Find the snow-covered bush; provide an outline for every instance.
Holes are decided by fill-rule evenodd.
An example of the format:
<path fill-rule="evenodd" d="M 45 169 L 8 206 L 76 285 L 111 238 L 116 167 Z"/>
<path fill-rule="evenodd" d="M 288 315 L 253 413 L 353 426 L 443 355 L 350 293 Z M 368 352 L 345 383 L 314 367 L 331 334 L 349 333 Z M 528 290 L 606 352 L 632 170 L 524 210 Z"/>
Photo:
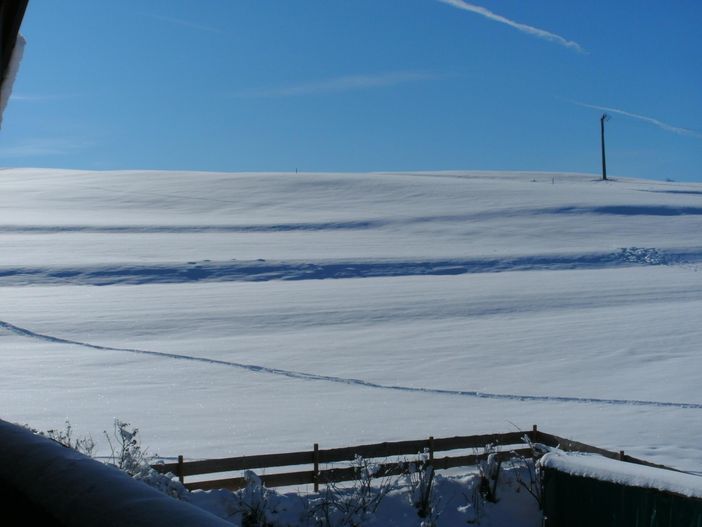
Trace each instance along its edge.
<path fill-rule="evenodd" d="M 413 527 L 437 525 L 452 526 L 469 525 L 487 527 L 541 527 L 544 517 L 532 498 L 517 482 L 516 472 L 523 469 L 505 461 L 502 465 L 497 488 L 499 503 L 487 502 L 480 493 L 480 475 L 475 467 L 468 468 L 462 475 L 444 476 L 434 473 L 431 486 L 433 511 L 429 518 L 420 519 L 413 501 L 407 498 L 416 495 L 407 483 L 407 474 L 390 479 L 391 483 L 378 493 L 378 483 L 388 483 L 381 477 L 373 477 L 373 488 L 368 487 L 369 475 L 379 476 L 379 472 L 372 469 L 359 473 L 360 481 L 322 487 L 322 493 L 277 492 L 273 489 L 265 489 L 255 475 L 247 475 L 248 487 L 235 492 L 216 490 L 191 493 L 190 502 L 223 518 L 238 526 L 297 527 Z M 359 493 L 368 493 L 370 498 L 357 500 Z"/>
<path fill-rule="evenodd" d="M 357 527 L 363 525 L 369 521 L 378 508 L 383 499 L 392 489 L 391 478 L 378 477 L 380 466 L 356 455 L 352 465 L 356 478 L 349 487 L 341 487 L 335 483 L 329 482 L 319 496 L 310 500 L 308 508 L 309 517 L 317 527 Z M 372 484 L 375 477 L 376 483 Z"/>
<path fill-rule="evenodd" d="M 240 514 L 242 527 L 274 527 L 276 508 L 274 503 L 276 494 L 268 490 L 263 484 L 260 477 L 248 469 L 244 474 L 246 485 L 244 489 L 237 494 L 237 510 L 233 513 Z"/>
<path fill-rule="evenodd" d="M 470 525 L 516 525 L 515 521 L 518 517 L 521 525 L 541 525 L 538 518 L 543 518 L 542 509 L 542 481 L 535 460 L 542 452 L 542 445 L 532 443 L 526 435 L 523 440 L 533 449 L 531 456 L 512 451 L 508 459 L 501 461 L 498 456 L 498 451 L 494 445 L 486 445 L 483 452 L 488 454 L 487 459 L 478 464 L 478 474 L 465 480 L 466 488 L 462 493 L 465 503 L 457 509 L 465 518 L 465 522 Z"/>
<path fill-rule="evenodd" d="M 435 501 L 434 482 L 435 473 L 433 467 L 430 462 L 430 457 L 428 449 L 423 450 L 425 451 L 419 453 L 417 462 L 409 462 L 406 480 L 411 504 L 412 504 L 421 520 L 421 527 L 433 527 L 436 523 L 438 517 L 438 513 Z"/>
<path fill-rule="evenodd" d="M 44 432 L 25 425 L 25 427 L 37 434 L 57 442 L 64 446 L 92 458 L 95 447 L 95 443 L 90 435 L 82 437 L 74 437 L 72 425 L 66 420 L 64 430 L 55 429 L 51 429 Z"/>
<path fill-rule="evenodd" d="M 106 431 L 103 432 L 111 451 L 110 464 L 111 464 L 133 476 L 139 472 L 144 465 L 148 465 L 147 456 L 147 451 L 142 449 L 138 435 L 139 429 L 131 426 L 129 423 L 115 419 L 113 425 L 113 430 L 111 434 Z"/>
<path fill-rule="evenodd" d="M 513 452 L 512 464 L 522 468 L 516 472 L 516 480 L 518 485 L 529 493 L 536 501 L 540 510 L 543 510 L 543 484 L 541 475 L 538 465 L 533 461 L 552 448 L 532 442 L 529 436 L 525 435 L 522 440 L 528 445 L 531 450 L 531 458 L 527 458 L 517 452 Z"/>
<path fill-rule="evenodd" d="M 478 469 L 481 477 L 480 490 L 481 495 L 489 502 L 496 503 L 497 499 L 496 491 L 502 462 L 498 457 L 495 445 L 489 444 L 484 447 L 484 452 L 488 454 L 487 459 L 478 463 Z"/>
<path fill-rule="evenodd" d="M 148 450 L 142 447 L 138 436 L 139 430 L 128 423 L 115 419 L 112 433 L 103 432 L 111 452 L 106 463 L 114 466 L 127 473 L 133 478 L 141 481 L 156 489 L 177 499 L 187 500 L 190 493 L 173 474 L 163 474 L 151 468 L 151 463 L 156 462 L 157 456 L 148 454 Z M 95 457 L 96 444 L 90 435 L 82 437 L 75 437 L 71 423 L 66 419 L 64 429 L 52 429 L 45 431 L 38 430 L 27 425 L 22 425 L 34 433 L 47 438 L 89 457 Z"/>
<path fill-rule="evenodd" d="M 481 521 L 485 514 L 486 506 L 486 501 L 481 491 L 481 484 L 482 478 L 479 476 L 469 479 L 467 483 L 467 489 L 462 493 L 466 503 L 458 508 L 459 512 L 465 515 L 467 525 L 480 525 Z"/>
<path fill-rule="evenodd" d="M 111 453 L 108 463 L 122 470 L 135 479 L 139 480 L 164 493 L 178 499 L 187 499 L 189 492 L 173 474 L 163 474 L 153 469 L 150 464 L 158 457 L 154 455 L 150 455 L 141 445 L 139 435 L 139 429 L 115 418 L 112 433 L 104 431 Z"/>

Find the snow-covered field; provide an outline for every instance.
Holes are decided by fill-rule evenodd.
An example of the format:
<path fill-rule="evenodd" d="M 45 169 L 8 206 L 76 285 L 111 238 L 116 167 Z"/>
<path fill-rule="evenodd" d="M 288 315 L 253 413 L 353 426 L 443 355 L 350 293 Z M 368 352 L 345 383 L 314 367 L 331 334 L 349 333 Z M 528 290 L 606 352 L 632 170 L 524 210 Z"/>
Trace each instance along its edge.
<path fill-rule="evenodd" d="M 525 173 L 260 174 L 104 172 L 33 169 L 0 170 L 0 417 L 44 429 L 61 427 L 67 417 L 78 433 L 99 437 L 116 417 L 140 427 L 143 443 L 163 456 L 210 457 L 307 449 L 316 441 L 322 448 L 376 441 L 508 431 L 537 424 L 543 430 L 689 470 L 702 471 L 702 186 L 637 180 L 599 181 L 592 175 Z"/>

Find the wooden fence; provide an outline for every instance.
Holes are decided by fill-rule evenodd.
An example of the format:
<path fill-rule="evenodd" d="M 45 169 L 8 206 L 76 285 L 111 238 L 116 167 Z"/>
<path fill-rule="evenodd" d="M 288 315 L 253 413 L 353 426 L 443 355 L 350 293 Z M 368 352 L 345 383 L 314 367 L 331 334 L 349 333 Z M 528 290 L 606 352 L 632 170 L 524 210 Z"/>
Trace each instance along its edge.
<path fill-rule="evenodd" d="M 186 476 L 199 476 L 248 470 L 311 465 L 311 470 L 259 475 L 266 487 L 276 487 L 311 484 L 317 492 L 319 484 L 357 480 L 357 470 L 354 466 L 320 469 L 321 465 L 354 461 L 358 456 L 368 460 L 417 455 L 422 452 L 426 452 L 434 469 L 445 469 L 475 465 L 492 453 L 502 460 L 517 456 L 531 457 L 533 453 L 528 442 L 559 448 L 566 451 L 596 453 L 609 458 L 666 469 L 670 468 L 625 455 L 623 451 L 614 452 L 542 432 L 535 425 L 532 430 L 497 434 L 462 436 L 379 443 L 321 450 L 316 442 L 311 450 L 285 453 L 190 461 L 184 461 L 182 454 L 176 463 L 157 464 L 152 467 L 159 472 L 176 474 L 181 482 L 190 490 L 230 489 L 235 490 L 245 487 L 245 479 L 241 477 L 184 482 Z M 399 461 L 378 463 L 374 477 L 398 475 L 406 472 L 407 462 Z M 435 453 L 471 449 L 477 453 L 466 455 L 437 457 Z"/>

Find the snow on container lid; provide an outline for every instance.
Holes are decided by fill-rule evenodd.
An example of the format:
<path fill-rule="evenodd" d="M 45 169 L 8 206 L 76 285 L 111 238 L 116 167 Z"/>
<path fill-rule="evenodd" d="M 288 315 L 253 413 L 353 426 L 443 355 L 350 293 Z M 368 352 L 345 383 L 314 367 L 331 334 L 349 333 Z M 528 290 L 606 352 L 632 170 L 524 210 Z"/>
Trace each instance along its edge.
<path fill-rule="evenodd" d="M 576 476 L 591 478 L 608 482 L 630 486 L 656 489 L 694 498 L 702 499 L 702 477 L 695 475 L 610 459 L 594 454 L 556 452 L 552 452 L 543 456 L 540 461 L 541 466 Z"/>

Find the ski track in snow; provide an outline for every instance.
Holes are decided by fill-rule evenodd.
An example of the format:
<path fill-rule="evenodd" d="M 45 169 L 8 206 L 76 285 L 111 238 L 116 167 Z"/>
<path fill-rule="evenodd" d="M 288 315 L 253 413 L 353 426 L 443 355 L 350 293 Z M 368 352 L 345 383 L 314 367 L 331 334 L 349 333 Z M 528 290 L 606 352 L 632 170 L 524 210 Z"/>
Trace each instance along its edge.
<path fill-rule="evenodd" d="M 683 403 L 627 399 L 608 399 L 589 397 L 508 394 L 463 390 L 456 390 L 383 384 L 359 379 L 315 374 L 208 358 L 145 350 L 104 346 L 47 335 L 14 325 L 8 322 L 0 320 L 0 328 L 19 336 L 59 344 L 73 345 L 96 350 L 124 352 L 178 360 L 183 360 L 236 368 L 255 373 L 262 373 L 286 377 L 299 380 L 328 382 L 384 390 L 489 399 L 519 401 L 594 404 L 625 406 L 639 406 L 686 409 L 702 409 L 702 403 Z"/>
<path fill-rule="evenodd" d="M 0 234 L 52 234 L 75 233 L 108 234 L 172 234 L 195 233 L 255 233 L 305 231 L 347 230 L 360 230 L 380 227 L 393 223 L 389 220 L 354 220 L 348 221 L 307 223 L 253 224 L 229 225 L 225 224 L 215 225 L 208 224 L 198 225 L 59 225 L 55 226 L 43 225 L 0 225 Z"/>
<path fill-rule="evenodd" d="M 702 261 L 702 248 L 663 251 L 653 248 L 630 247 L 607 253 L 529 255 L 511 257 L 407 261 L 403 260 L 333 260 L 313 262 L 305 261 L 210 261 L 157 264 L 119 264 L 86 266 L 24 267 L 0 267 L 0 286 L 35 285 L 94 285 L 98 286 L 124 284 L 138 285 L 156 283 L 213 282 L 239 281 L 306 280 L 410 276 L 433 276 L 516 271 L 545 270 L 599 269 L 637 265 L 669 265 Z"/>
<path fill-rule="evenodd" d="M 158 233 L 256 233 L 279 232 L 377 229 L 386 227 L 441 222 L 473 222 L 510 217 L 522 217 L 564 215 L 662 216 L 702 216 L 702 207 L 655 205 L 626 205 L 580 206 L 573 205 L 553 208 L 507 208 L 481 211 L 472 213 L 365 219 L 361 220 L 345 220 L 322 222 L 304 222 L 257 224 L 145 225 L 134 224 L 130 225 L 34 225 L 8 224 L 0 225 L 0 234 L 41 234 L 86 233 L 121 234 Z M 686 191 L 666 191 L 682 193 Z"/>

